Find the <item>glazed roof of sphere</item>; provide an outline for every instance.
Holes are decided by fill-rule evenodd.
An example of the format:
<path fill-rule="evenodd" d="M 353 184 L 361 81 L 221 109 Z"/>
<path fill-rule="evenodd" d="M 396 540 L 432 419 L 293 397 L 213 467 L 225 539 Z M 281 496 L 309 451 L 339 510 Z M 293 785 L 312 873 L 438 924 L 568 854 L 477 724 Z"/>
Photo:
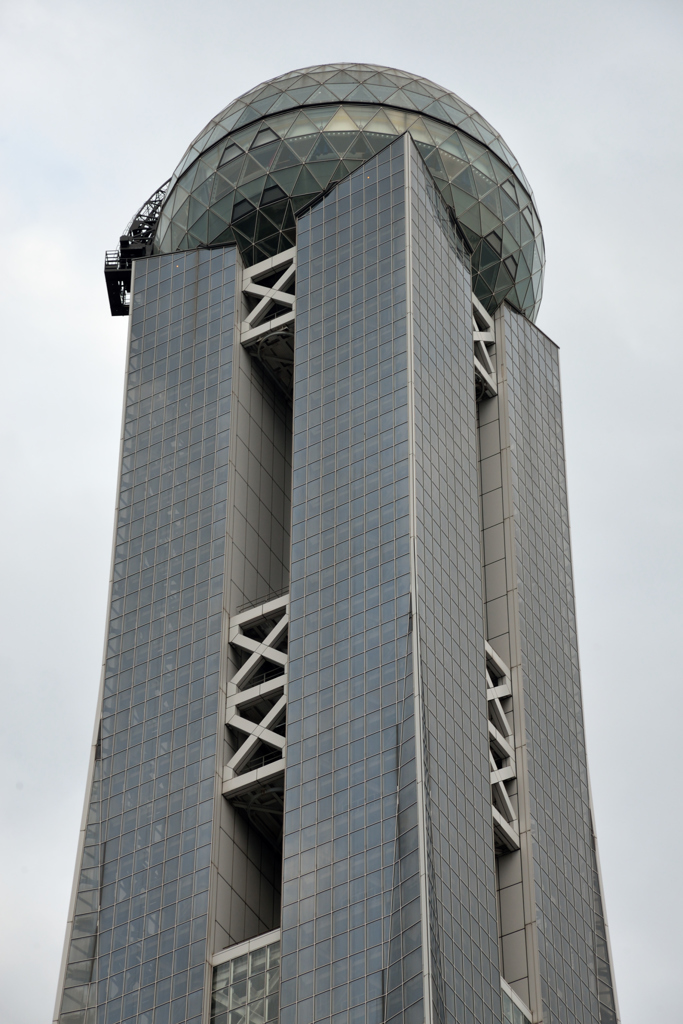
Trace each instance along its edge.
<path fill-rule="evenodd" d="M 296 245 L 296 219 L 300 212 L 404 132 L 409 132 L 468 248 L 474 293 L 491 313 L 505 300 L 535 320 L 542 295 L 545 257 L 541 225 L 525 175 L 499 134 L 468 104 L 449 91 L 421 77 L 373 64 L 320 65 L 282 75 L 250 90 L 215 116 L 187 149 L 167 187 L 159 190 L 153 244 L 154 253 L 167 253 L 205 246 L 236 244 L 247 267 Z"/>
<path fill-rule="evenodd" d="M 303 107 L 340 103 L 378 104 L 423 114 L 459 129 L 484 144 L 508 166 L 531 194 L 531 189 L 517 160 L 498 132 L 471 106 L 454 93 L 425 78 L 396 69 L 372 64 L 341 63 L 318 65 L 292 71 L 262 83 L 231 102 L 212 119 L 188 147 L 171 180 L 171 185 L 196 158 L 227 134 L 269 115 Z"/>

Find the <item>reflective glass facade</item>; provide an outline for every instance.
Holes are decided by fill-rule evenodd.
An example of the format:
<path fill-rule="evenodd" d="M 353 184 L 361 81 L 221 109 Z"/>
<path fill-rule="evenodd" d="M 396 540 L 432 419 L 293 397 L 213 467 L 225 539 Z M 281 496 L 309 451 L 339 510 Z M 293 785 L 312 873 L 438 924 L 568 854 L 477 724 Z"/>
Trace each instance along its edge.
<path fill-rule="evenodd" d="M 484 656 L 485 647 L 476 462 L 476 415 L 471 368 L 472 294 L 470 274 L 444 206 L 415 147 L 411 147 L 411 235 L 413 348 L 415 400 L 415 603 L 419 633 L 419 660 L 425 730 L 423 754 L 427 786 L 431 945 L 436 1019 L 471 1023 L 498 1020 L 500 1008 L 493 840 L 491 822 Z"/>
<path fill-rule="evenodd" d="M 96 754 L 60 1018 L 63 1024 L 115 1024 L 119 1021 L 166 1024 L 201 1020 L 206 971 L 208 896 L 217 766 L 218 704 L 226 529 L 229 426 L 235 291 L 235 251 L 227 250 L 159 257 L 137 263 L 133 296 L 108 645 L 104 673 L 100 731 Z"/>
<path fill-rule="evenodd" d="M 88 793 L 55 1022 L 65 1024 L 617 1024 L 618 1017 L 588 784 L 573 598 L 557 347 L 490 285 L 492 320 L 479 298 L 484 271 L 440 176 L 447 145 L 462 145 L 473 181 L 492 176 L 472 193 L 481 219 L 488 195 L 500 207 L 514 160 L 483 119 L 432 84 L 396 73 L 400 97 L 389 92 L 390 70 L 357 65 L 307 70 L 262 87 L 224 111 L 180 166 L 158 228 L 164 244 L 182 249 L 135 260 L 108 636 Z M 253 231 L 272 210 L 264 196 L 282 158 L 292 186 L 269 244 L 237 233 L 239 218 L 217 225 L 219 202 L 242 203 L 253 183 Z M 530 247 L 541 237 L 528 193 Z M 315 186 L 296 194 L 295 185 L 310 173 Z M 323 172 L 325 145 L 338 147 Z"/>
<path fill-rule="evenodd" d="M 414 687 L 410 617 L 410 532 L 406 277 L 405 142 L 400 141 L 364 166 L 299 222 L 298 301 L 294 391 L 290 672 L 282 936 L 282 1021 L 421 1021 L 423 1013 L 419 841 L 415 763 Z"/>
<path fill-rule="evenodd" d="M 505 336 L 513 490 L 516 523 L 521 647 L 526 699 L 531 813 L 534 823 L 540 963 L 545 1019 L 614 1022 L 616 1017 L 611 970 L 606 947 L 589 796 L 571 560 L 560 390 L 559 351 L 552 341 L 509 308 L 505 312 Z M 598 1001 L 597 968 L 600 972 L 600 1001 Z M 599 948 L 601 964 L 595 964 Z"/>

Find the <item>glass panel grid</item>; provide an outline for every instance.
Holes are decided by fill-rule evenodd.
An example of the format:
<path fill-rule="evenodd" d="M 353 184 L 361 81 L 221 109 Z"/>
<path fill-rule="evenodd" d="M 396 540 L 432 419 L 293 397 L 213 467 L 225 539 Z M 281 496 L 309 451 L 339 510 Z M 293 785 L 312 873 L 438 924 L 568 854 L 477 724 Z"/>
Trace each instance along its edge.
<path fill-rule="evenodd" d="M 417 616 L 420 638 L 420 668 L 425 727 L 428 828 L 428 859 L 432 937 L 433 996 L 436 1021 L 471 1023 L 500 1019 L 498 948 L 485 689 L 484 634 L 477 467 L 476 416 L 472 348 L 471 277 L 443 203 L 416 148 L 411 146 L 413 343 L 415 391 L 415 451 Z"/>
<path fill-rule="evenodd" d="M 62 1024 L 163 1024 L 200 1023 L 205 972 L 209 875 L 216 768 L 217 706 L 222 613 L 235 266 L 235 250 L 154 257 L 136 262 L 112 593 L 101 724 L 61 1017 Z"/>
<path fill-rule="evenodd" d="M 283 902 L 281 1017 L 283 1024 L 379 1022 L 405 1012 L 404 1021 L 422 1020 L 422 993 L 410 625 L 410 607 L 404 169 L 402 140 L 371 160 L 300 220 L 298 237 L 294 420 L 290 654 Z"/>
<path fill-rule="evenodd" d="M 558 349 L 548 338 L 509 308 L 504 315 L 513 491 L 516 526 L 520 624 L 527 724 L 530 808 L 534 840 L 539 949 L 544 1019 L 549 1024 L 570 1019 L 585 1024 L 616 1019 L 610 986 L 599 990 L 595 962 L 594 860 L 572 576 L 562 423 Z"/>

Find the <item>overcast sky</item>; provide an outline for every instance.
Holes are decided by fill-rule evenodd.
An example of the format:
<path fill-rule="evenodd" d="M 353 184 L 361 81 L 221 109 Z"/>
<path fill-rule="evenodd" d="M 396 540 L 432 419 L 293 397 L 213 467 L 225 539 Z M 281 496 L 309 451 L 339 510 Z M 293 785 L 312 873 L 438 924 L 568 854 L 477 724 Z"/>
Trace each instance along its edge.
<path fill-rule="evenodd" d="M 561 347 L 566 438 L 587 736 L 606 899 L 623 1024 L 681 1021 L 681 761 L 682 463 L 681 391 L 682 357 L 683 5 L 679 0 L 544 0 L 341 0 L 337 3 L 212 0 L 3 0 L 0 4 L 0 166 L 2 346 L 0 557 L 0 1020 L 5 1024 L 44 1024 L 51 1019 L 79 826 L 100 670 L 116 479 L 127 319 L 109 317 L 102 258 L 145 198 L 169 176 L 190 140 L 226 102 L 266 79 L 306 64 L 363 60 L 394 66 L 432 78 L 472 103 L 504 136 L 532 182 L 548 249 L 546 288 L 538 323 Z"/>

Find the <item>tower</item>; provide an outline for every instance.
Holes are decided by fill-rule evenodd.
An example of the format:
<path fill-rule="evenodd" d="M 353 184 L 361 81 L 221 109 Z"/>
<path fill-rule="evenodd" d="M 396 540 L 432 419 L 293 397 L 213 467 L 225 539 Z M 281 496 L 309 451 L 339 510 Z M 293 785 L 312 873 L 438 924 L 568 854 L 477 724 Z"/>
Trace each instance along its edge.
<path fill-rule="evenodd" d="M 544 257 L 540 223 L 525 175 L 499 134 L 467 103 L 423 78 L 369 65 L 329 65 L 293 72 L 258 87 L 225 108 L 191 144 L 173 176 L 143 206 L 104 263 L 112 314 L 131 315 L 110 612 L 91 768 L 55 1018 L 60 1024 L 384 1024 L 542 1024 L 618 1021 L 587 774 L 572 585 L 557 348 L 534 324 L 541 297 Z"/>

